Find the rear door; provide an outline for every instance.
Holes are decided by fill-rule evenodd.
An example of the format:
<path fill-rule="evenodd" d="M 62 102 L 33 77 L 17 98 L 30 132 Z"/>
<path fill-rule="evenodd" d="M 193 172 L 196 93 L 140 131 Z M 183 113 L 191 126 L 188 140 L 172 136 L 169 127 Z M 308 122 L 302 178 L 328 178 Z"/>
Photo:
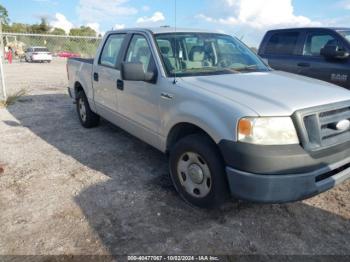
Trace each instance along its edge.
<path fill-rule="evenodd" d="M 92 78 L 94 91 L 94 99 L 97 109 L 98 113 L 106 117 L 112 113 L 114 114 L 118 112 L 117 103 L 117 80 L 120 79 L 120 64 L 122 59 L 121 54 L 122 47 L 125 39 L 126 39 L 126 34 L 112 34 L 108 36 L 108 37 L 101 51 L 99 59 L 95 60 Z"/>
<path fill-rule="evenodd" d="M 286 72 L 296 73 L 298 69 L 297 63 L 297 57 L 300 50 L 300 42 L 302 39 L 302 33 L 296 30 L 291 31 L 278 31 L 272 32 L 266 36 L 265 45 L 259 51 L 259 55 L 267 60 L 269 65 L 276 70 L 288 71 Z"/>
<path fill-rule="evenodd" d="M 296 73 L 303 75 L 314 78 L 333 83 L 338 85 L 346 87 L 350 87 L 349 69 L 350 65 L 348 59 L 343 60 L 327 59 L 320 54 L 322 48 L 328 43 L 336 44 L 342 49 L 346 49 L 345 44 L 338 34 L 334 33 L 333 31 L 319 30 L 310 30 L 305 34 L 302 54 L 299 59 L 298 64 L 298 72 Z"/>

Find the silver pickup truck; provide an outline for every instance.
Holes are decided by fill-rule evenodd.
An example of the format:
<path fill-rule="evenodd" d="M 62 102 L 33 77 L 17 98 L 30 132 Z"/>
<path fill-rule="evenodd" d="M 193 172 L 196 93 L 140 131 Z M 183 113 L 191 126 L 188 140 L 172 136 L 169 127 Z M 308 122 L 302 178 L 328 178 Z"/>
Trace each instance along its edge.
<path fill-rule="evenodd" d="M 176 30 L 169 28 L 145 29 L 136 28 L 110 32 L 106 33 L 94 60 L 68 59 L 69 93 L 76 103 L 79 120 L 85 128 L 98 126 L 100 116 L 104 118 L 165 153 L 169 154 L 170 172 L 174 186 L 185 201 L 200 207 L 215 207 L 226 201 L 230 196 L 247 201 L 270 203 L 282 203 L 304 199 L 325 191 L 350 178 L 350 91 L 325 82 L 270 69 L 262 60 L 237 39 L 228 35 L 197 30 Z"/>

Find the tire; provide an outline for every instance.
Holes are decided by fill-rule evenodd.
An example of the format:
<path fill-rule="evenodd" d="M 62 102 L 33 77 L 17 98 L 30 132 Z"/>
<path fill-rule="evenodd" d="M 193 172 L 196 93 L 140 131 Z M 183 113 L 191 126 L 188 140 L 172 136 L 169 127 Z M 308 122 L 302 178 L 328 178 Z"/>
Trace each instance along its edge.
<path fill-rule="evenodd" d="M 229 197 L 229 192 L 224 162 L 218 149 L 216 144 L 211 139 L 205 135 L 195 134 L 186 137 L 180 140 L 170 152 L 170 172 L 173 183 L 180 196 L 187 202 L 192 205 L 202 208 L 217 208 L 224 204 Z"/>
<path fill-rule="evenodd" d="M 77 92 L 76 103 L 78 116 L 82 126 L 86 128 L 91 128 L 95 127 L 99 125 L 100 117 L 92 111 L 89 105 L 88 100 L 84 92 L 82 91 Z"/>

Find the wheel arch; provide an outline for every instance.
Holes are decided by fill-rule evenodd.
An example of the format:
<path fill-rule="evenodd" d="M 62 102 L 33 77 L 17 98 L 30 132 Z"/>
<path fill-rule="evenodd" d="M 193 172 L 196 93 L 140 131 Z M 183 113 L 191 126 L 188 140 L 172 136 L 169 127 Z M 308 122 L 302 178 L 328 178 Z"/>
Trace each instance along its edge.
<path fill-rule="evenodd" d="M 192 123 L 186 122 L 180 122 L 178 123 L 177 123 L 172 127 L 168 133 L 166 141 L 166 152 L 168 153 L 178 141 L 187 136 L 194 134 L 201 134 L 207 136 L 213 143 L 217 144 L 214 139 L 205 129 L 198 125 Z"/>
<path fill-rule="evenodd" d="M 77 80 L 74 84 L 74 89 L 75 97 L 77 97 L 78 92 L 83 91 L 85 94 L 85 91 L 82 84 L 78 81 Z"/>
<path fill-rule="evenodd" d="M 95 105 L 93 98 L 93 93 L 92 88 L 89 88 L 86 83 L 82 83 L 82 81 L 78 80 L 77 79 L 74 83 L 74 98 L 78 97 L 77 96 L 78 92 L 83 91 L 85 94 L 88 100 L 89 105 L 92 111 L 96 113 L 97 113 Z"/>

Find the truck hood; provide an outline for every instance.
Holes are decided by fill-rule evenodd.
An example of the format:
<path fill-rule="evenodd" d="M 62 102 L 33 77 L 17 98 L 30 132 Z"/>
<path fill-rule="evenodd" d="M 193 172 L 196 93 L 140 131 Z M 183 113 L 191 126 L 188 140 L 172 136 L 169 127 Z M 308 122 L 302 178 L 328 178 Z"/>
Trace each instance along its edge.
<path fill-rule="evenodd" d="M 181 78 L 180 83 L 186 86 L 191 87 L 199 88 L 212 94 L 226 98 L 240 104 L 248 107 L 256 112 L 259 116 L 290 116 L 297 110 L 344 101 L 350 100 L 350 92 L 345 89 L 329 83 L 297 75 L 279 71 L 271 71 L 267 72 L 261 72 L 207 76 L 187 77 Z"/>

